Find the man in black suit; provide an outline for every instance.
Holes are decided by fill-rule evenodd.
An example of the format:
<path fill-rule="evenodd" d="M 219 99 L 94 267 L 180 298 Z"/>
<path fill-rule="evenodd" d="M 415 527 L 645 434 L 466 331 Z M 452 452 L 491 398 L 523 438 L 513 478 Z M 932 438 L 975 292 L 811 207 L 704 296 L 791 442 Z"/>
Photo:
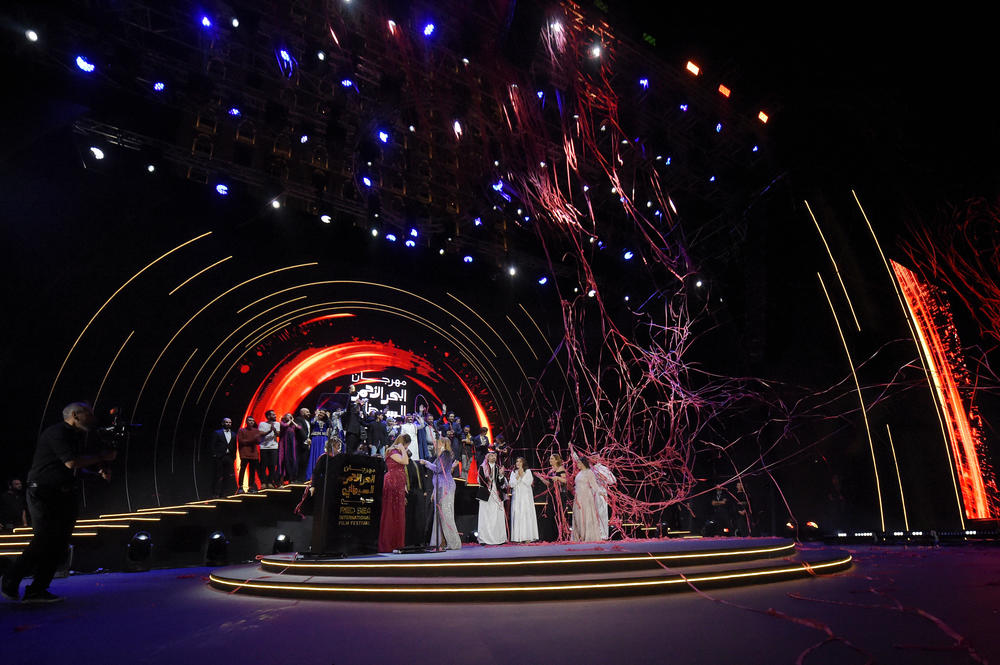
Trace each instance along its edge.
<path fill-rule="evenodd" d="M 490 443 L 488 435 L 488 428 L 482 427 L 477 435 L 472 437 L 476 456 L 477 466 L 481 466 L 490 446 Z"/>
<path fill-rule="evenodd" d="M 407 467 L 407 487 L 405 517 L 406 530 L 405 545 L 420 547 L 428 545 L 433 514 L 432 510 L 433 492 L 433 474 L 411 457 Z"/>
<path fill-rule="evenodd" d="M 370 444 L 372 447 L 372 453 L 378 456 L 382 456 L 386 448 L 390 443 L 386 421 L 386 417 L 384 413 L 378 413 L 374 422 L 371 427 Z"/>
<path fill-rule="evenodd" d="M 311 413 L 308 408 L 302 407 L 293 421 L 299 426 L 295 429 L 296 449 L 296 469 L 295 482 L 303 482 L 306 476 L 306 472 L 310 458 L 311 428 Z"/>
<path fill-rule="evenodd" d="M 345 436 L 345 444 L 344 448 L 347 455 L 356 455 L 361 442 L 362 417 L 361 406 L 357 397 L 355 386 L 352 384 L 349 388 L 349 402 L 344 412 L 341 416 L 341 421 Z"/>
<path fill-rule="evenodd" d="M 210 438 L 209 448 L 213 463 L 212 471 L 213 475 L 212 492 L 218 498 L 229 491 L 229 487 L 235 485 L 234 470 L 235 453 L 237 445 L 236 433 L 232 431 L 232 420 L 227 417 L 222 420 L 222 428 L 213 432 Z"/>

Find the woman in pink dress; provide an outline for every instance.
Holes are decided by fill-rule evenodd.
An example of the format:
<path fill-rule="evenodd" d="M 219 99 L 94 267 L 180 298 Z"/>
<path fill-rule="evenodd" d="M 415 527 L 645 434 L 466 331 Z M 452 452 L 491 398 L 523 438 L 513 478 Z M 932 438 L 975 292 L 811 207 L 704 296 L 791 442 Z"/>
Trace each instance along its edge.
<path fill-rule="evenodd" d="M 378 552 L 390 552 L 402 548 L 405 544 L 406 469 L 409 462 L 408 447 L 410 440 L 409 435 L 400 435 L 386 452 L 385 457 L 387 470 L 384 477 L 379 539 L 378 540 Z"/>

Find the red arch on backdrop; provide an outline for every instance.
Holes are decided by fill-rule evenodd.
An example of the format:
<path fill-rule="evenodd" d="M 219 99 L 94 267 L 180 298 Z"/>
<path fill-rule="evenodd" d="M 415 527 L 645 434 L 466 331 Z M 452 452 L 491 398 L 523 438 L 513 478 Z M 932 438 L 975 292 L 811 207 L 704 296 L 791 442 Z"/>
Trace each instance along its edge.
<path fill-rule="evenodd" d="M 398 368 L 419 377 L 441 381 L 445 378 L 424 358 L 410 351 L 385 342 L 369 341 L 344 343 L 319 349 L 308 349 L 297 352 L 274 368 L 259 386 L 248 406 L 242 420 L 257 413 L 258 422 L 262 421 L 264 412 L 274 409 L 280 415 L 295 411 L 304 399 L 317 385 L 340 376 L 363 372 L 378 372 L 390 368 Z M 492 428 L 486 416 L 486 411 L 478 398 L 465 382 L 455 373 L 469 397 L 478 418 L 488 428 L 492 439 Z M 425 383 L 416 381 L 421 385 L 434 395 Z"/>

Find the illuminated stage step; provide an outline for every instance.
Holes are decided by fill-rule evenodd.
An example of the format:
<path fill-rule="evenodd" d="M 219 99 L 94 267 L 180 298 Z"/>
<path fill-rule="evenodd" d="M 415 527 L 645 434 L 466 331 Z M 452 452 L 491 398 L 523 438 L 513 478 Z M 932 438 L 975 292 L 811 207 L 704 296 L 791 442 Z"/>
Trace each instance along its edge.
<path fill-rule="evenodd" d="M 150 533 L 154 544 L 154 567 L 171 567 L 204 564 L 203 543 L 213 531 L 222 531 L 231 542 L 229 547 L 230 561 L 251 560 L 259 551 L 269 551 L 279 521 L 297 519 L 291 514 L 306 485 L 296 484 L 276 489 L 263 490 L 258 493 L 233 495 L 219 499 L 200 500 L 182 504 L 145 508 L 126 513 L 103 514 L 78 520 L 70 542 L 74 548 L 72 569 L 81 572 L 122 569 L 125 549 L 133 534 L 142 531 Z M 34 534 L 31 527 L 18 527 L 10 534 L 0 534 L 0 559 L 7 560 L 21 553 Z M 305 542 L 304 533 L 298 539 Z"/>
<path fill-rule="evenodd" d="M 663 565 L 670 567 L 686 567 L 789 556 L 796 553 L 794 542 L 784 538 L 758 538 L 751 541 L 746 539 L 654 540 L 636 540 L 599 543 L 508 545 L 497 547 L 465 546 L 461 551 L 429 553 L 359 556 L 346 559 L 326 559 L 294 554 L 262 556 L 259 564 L 264 571 L 304 575 L 351 577 L 386 576 L 412 576 L 427 577 L 440 576 L 543 575 L 592 572 L 661 570 Z"/>
<path fill-rule="evenodd" d="M 296 555 L 264 557 L 261 564 L 221 568 L 209 575 L 212 586 L 231 592 L 344 600 L 386 600 L 420 602 L 483 600 L 506 601 L 602 597 L 682 591 L 698 588 L 762 583 L 838 572 L 851 567 L 851 554 L 834 548 L 796 549 L 793 543 L 779 539 L 723 539 L 692 542 L 662 539 L 595 544 L 563 544 L 526 547 L 510 546 L 487 548 L 467 545 L 462 551 L 425 554 L 401 554 L 310 562 L 303 568 L 295 568 Z M 525 557 L 524 549 L 533 550 L 534 556 Z M 637 557 L 645 560 L 646 565 L 638 565 Z"/>

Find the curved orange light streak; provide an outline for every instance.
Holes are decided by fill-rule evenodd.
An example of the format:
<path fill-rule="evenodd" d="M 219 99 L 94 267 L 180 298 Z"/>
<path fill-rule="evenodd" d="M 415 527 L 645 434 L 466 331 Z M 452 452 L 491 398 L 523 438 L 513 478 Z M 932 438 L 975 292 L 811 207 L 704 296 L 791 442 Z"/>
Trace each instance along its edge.
<path fill-rule="evenodd" d="M 332 319 L 354 317 L 355 315 L 351 313 L 338 313 L 336 314 L 331 314 L 318 317 L 303 322 L 298 325 L 300 326 L 304 326 L 321 321 L 326 320 Z"/>
<path fill-rule="evenodd" d="M 981 442 L 981 434 L 972 421 L 961 397 L 959 385 L 949 354 L 949 347 L 944 338 L 935 319 L 935 310 L 942 308 L 934 294 L 919 280 L 914 272 L 892 260 L 892 265 L 915 324 L 922 349 L 931 371 L 931 376 L 945 415 L 945 422 L 954 468 L 957 473 L 966 515 L 969 519 L 986 519 L 991 517 L 990 504 L 983 472 L 979 459 L 978 448 Z"/>

